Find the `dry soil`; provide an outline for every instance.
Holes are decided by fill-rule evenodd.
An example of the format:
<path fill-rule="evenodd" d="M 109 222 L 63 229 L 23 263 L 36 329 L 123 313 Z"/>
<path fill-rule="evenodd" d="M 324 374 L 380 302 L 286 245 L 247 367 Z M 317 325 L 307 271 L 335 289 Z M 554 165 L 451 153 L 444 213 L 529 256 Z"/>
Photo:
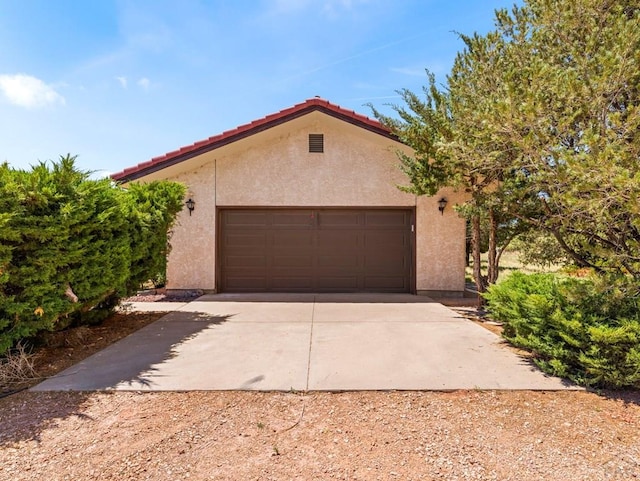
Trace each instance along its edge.
<path fill-rule="evenodd" d="M 41 393 L 22 391 L 0 399 L 0 480 L 157 480 L 501 480 L 640 480 L 640 393 L 537 392 L 519 391 L 288 393 L 231 392 L 101 393 Z M 98 328 L 83 329 L 81 345 L 49 347 L 39 353 L 39 377 L 50 375 L 154 319 L 160 314 L 120 314 Z"/>

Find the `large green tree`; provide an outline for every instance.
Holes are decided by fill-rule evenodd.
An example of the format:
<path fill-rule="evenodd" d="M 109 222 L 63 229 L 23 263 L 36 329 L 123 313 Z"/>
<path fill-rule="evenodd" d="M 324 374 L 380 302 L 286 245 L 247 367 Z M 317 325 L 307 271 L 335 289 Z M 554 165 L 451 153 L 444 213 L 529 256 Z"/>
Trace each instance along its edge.
<path fill-rule="evenodd" d="M 514 54 L 512 59 L 526 80 L 519 95 L 510 144 L 522 153 L 515 166 L 528 195 L 537 196 L 543 215 L 529 221 L 551 233 L 578 265 L 593 267 L 597 270 L 628 274 L 640 279 L 640 104 L 640 9 L 637 2 L 604 0 L 530 0 L 523 8 L 498 13 L 500 31 L 512 41 Z"/>
<path fill-rule="evenodd" d="M 517 206 L 519 212 L 531 211 L 531 203 L 521 199 L 517 205 L 511 200 L 518 191 L 518 181 L 512 179 L 512 164 L 519 154 L 512 148 L 505 148 L 507 141 L 494 127 L 504 121 L 498 117 L 510 107 L 510 94 L 508 86 L 500 82 L 504 68 L 509 65 L 506 56 L 508 45 L 500 34 L 495 32 L 485 37 L 478 36 L 462 37 L 467 48 L 457 56 L 445 90 L 438 87 L 433 76 L 429 74 L 429 84 L 423 91 L 422 97 L 408 90 L 400 91 L 406 105 L 393 107 L 400 118 L 385 116 L 374 109 L 375 115 L 405 143 L 413 148 L 412 155 L 400 154 L 402 167 L 410 182 L 404 189 L 418 195 L 434 195 L 441 187 L 450 186 L 462 189 L 469 194 L 469 199 L 457 209 L 469 221 L 473 261 L 474 279 L 479 292 L 483 292 L 488 284 L 496 282 L 501 254 L 512 239 L 529 226 L 511 211 L 510 207 Z M 488 250 L 488 264 L 486 273 L 481 270 L 481 252 Z M 518 73 L 513 70 L 514 84 Z"/>
<path fill-rule="evenodd" d="M 500 251 L 513 236 L 532 227 L 549 231 L 576 264 L 640 277 L 640 113 L 638 104 L 640 72 L 640 13 L 636 2 L 604 0 L 528 0 L 520 7 L 496 12 L 496 29 L 486 35 L 462 36 L 466 48 L 458 55 L 444 88 L 438 89 L 432 77 L 422 97 L 405 90 L 401 92 L 406 106 L 396 107 L 399 119 L 376 115 L 417 152 L 400 158 L 411 183 L 408 189 L 418 194 L 431 194 L 444 185 L 463 187 L 471 198 L 460 210 L 472 224 L 474 251 L 474 277 L 480 290 L 496 280 Z M 489 269 L 485 277 L 480 270 L 479 254 L 482 221 L 489 233 Z"/>

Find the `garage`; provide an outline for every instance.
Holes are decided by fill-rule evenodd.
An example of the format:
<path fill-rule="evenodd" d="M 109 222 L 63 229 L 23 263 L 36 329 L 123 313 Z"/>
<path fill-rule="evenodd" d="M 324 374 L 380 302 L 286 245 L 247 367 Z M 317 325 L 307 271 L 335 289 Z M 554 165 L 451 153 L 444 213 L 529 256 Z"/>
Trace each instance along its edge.
<path fill-rule="evenodd" d="M 224 208 L 219 210 L 218 227 L 218 290 L 225 292 L 411 292 L 413 272 L 413 209 L 399 208 L 273 208 Z"/>
<path fill-rule="evenodd" d="M 171 231 L 166 273 L 166 292 L 180 294 L 199 290 L 206 293 L 301 292 L 363 292 L 408 293 L 431 296 L 463 296 L 465 287 L 465 254 L 466 224 L 454 207 L 465 203 L 468 193 L 445 187 L 431 196 L 414 194 L 405 188 L 408 180 L 397 155 L 413 156 L 413 151 L 380 122 L 316 97 L 298 104 L 196 142 L 113 174 L 112 178 L 125 187 L 133 182 L 178 181 L 187 187 L 183 209 Z"/>

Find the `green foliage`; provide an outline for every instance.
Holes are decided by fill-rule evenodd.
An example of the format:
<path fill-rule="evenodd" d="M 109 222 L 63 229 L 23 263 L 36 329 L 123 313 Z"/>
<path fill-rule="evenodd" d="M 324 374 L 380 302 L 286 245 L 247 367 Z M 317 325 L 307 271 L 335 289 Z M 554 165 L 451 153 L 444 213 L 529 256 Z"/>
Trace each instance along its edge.
<path fill-rule="evenodd" d="M 513 178 L 513 162 L 521 153 L 515 149 L 508 148 L 502 135 L 494 135 L 494 123 L 490 117 L 495 110 L 502 111 L 508 108 L 508 93 L 503 90 L 501 76 L 510 66 L 504 54 L 508 43 L 496 32 L 486 37 L 475 36 L 462 38 L 467 48 L 457 56 L 445 90 L 437 88 L 433 75 L 429 75 L 429 85 L 424 89 L 422 98 L 407 90 L 399 91 L 406 106 L 394 107 L 400 120 L 381 115 L 374 109 L 375 116 L 387 126 L 405 143 L 413 148 L 413 155 L 399 154 L 403 170 L 409 178 L 410 186 L 403 189 L 419 195 L 434 195 L 440 187 L 452 186 L 468 193 L 468 200 L 455 208 L 457 212 L 469 222 L 471 243 L 473 248 L 474 279 L 479 292 L 484 291 L 487 283 L 494 283 L 497 279 L 500 256 L 515 236 L 529 228 L 529 224 L 523 221 L 531 209 L 536 209 L 534 198 L 520 196 L 519 179 Z M 488 252 L 487 275 L 481 271 L 480 252 Z"/>
<path fill-rule="evenodd" d="M 535 361 L 545 372 L 566 378 L 583 385 L 607 388 L 640 387 L 640 293 L 636 284 L 627 278 L 611 278 L 581 279 L 557 276 L 553 274 L 535 274 L 527 275 L 516 272 L 500 283 L 491 287 L 485 295 L 490 312 L 495 319 L 504 323 L 504 337 L 515 345 L 531 351 L 535 356 Z"/>
<path fill-rule="evenodd" d="M 40 163 L 28 171 L 11 169 L 7 164 L 0 165 L 0 354 L 20 340 L 35 335 L 38 331 L 61 329 L 73 323 L 87 323 L 99 321 L 117 304 L 119 298 L 133 292 L 141 282 L 163 272 L 167 246 L 167 232 L 182 204 L 185 187 L 174 183 L 153 183 L 133 186 L 128 191 L 114 186 L 110 180 L 90 180 L 87 173 L 76 170 L 73 157 L 67 156 L 52 164 Z"/>
<path fill-rule="evenodd" d="M 519 253 L 519 261 L 523 264 L 537 266 L 543 268 L 548 268 L 554 265 L 566 265 L 570 263 L 567 253 L 562 248 L 556 239 L 546 231 L 533 229 L 517 237 L 512 243 L 510 247 Z"/>
<path fill-rule="evenodd" d="M 135 290 L 144 282 L 151 279 L 164 278 L 166 271 L 166 262 L 169 246 L 167 235 L 176 215 L 183 208 L 184 186 L 169 182 L 152 182 L 145 184 L 132 184 L 127 188 L 129 218 L 131 223 L 130 235 L 131 257 L 131 271 L 127 286 L 129 291 Z"/>
<path fill-rule="evenodd" d="M 369 105 L 376 117 L 394 132 L 403 143 L 412 147 L 413 152 L 410 156 L 399 150 L 398 155 L 401 162 L 401 168 L 410 181 L 409 185 L 400 187 L 401 190 L 418 195 L 435 195 L 440 188 L 451 185 L 457 181 L 456 166 L 439 153 L 439 147 L 443 139 L 450 139 L 453 134 L 453 127 L 448 95 L 438 89 L 433 74 L 427 72 L 429 85 L 423 89 L 424 99 L 406 89 L 399 92 L 407 107 L 393 106 L 400 119 L 383 115 L 371 105 Z"/>
<path fill-rule="evenodd" d="M 418 194 L 431 194 L 445 184 L 465 189 L 471 199 L 458 210 L 471 222 L 478 261 L 481 241 L 481 223 L 489 234 L 489 282 L 495 280 L 501 248 L 511 240 L 510 233 L 518 234 L 534 227 L 553 236 L 571 261 L 578 266 L 640 278 L 640 114 L 640 7 L 632 0 L 525 0 L 522 6 L 496 12 L 495 30 L 485 35 L 461 36 L 466 48 L 458 54 L 443 90 L 437 88 L 431 76 L 422 97 L 405 90 L 400 92 L 406 107 L 395 107 L 400 119 L 393 119 L 374 113 L 417 153 L 400 158 L 412 186 L 408 189 Z M 481 272 L 474 270 L 475 281 L 482 291 Z"/>
<path fill-rule="evenodd" d="M 640 11 L 636 2 L 599 0 L 528 0 L 522 8 L 497 12 L 497 32 L 508 41 L 509 49 L 505 54 L 511 67 L 500 80 L 511 106 L 509 110 L 491 109 L 488 123 L 493 136 L 504 137 L 505 147 L 521 152 L 513 166 L 518 178 L 522 179 L 522 195 L 538 195 L 542 212 L 532 222 L 551 233 L 577 265 L 640 277 L 640 207 L 637 200 L 640 195 L 640 178 L 637 167 L 640 151 Z M 517 71 L 521 79 L 514 82 L 510 71 Z"/>

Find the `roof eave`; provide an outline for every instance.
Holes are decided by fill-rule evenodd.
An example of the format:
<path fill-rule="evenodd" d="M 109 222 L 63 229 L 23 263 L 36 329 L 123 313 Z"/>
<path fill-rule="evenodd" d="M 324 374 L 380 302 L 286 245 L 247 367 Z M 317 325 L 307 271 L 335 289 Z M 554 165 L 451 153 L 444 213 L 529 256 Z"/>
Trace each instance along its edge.
<path fill-rule="evenodd" d="M 187 160 L 264 131 L 315 111 L 320 111 L 326 114 L 385 137 L 397 142 L 402 142 L 390 130 L 378 122 L 335 106 L 326 101 L 318 99 L 311 99 L 301 108 L 294 107 L 242 126 L 232 130 L 164 155 L 114 174 L 110 178 L 121 183 L 131 182 Z"/>

